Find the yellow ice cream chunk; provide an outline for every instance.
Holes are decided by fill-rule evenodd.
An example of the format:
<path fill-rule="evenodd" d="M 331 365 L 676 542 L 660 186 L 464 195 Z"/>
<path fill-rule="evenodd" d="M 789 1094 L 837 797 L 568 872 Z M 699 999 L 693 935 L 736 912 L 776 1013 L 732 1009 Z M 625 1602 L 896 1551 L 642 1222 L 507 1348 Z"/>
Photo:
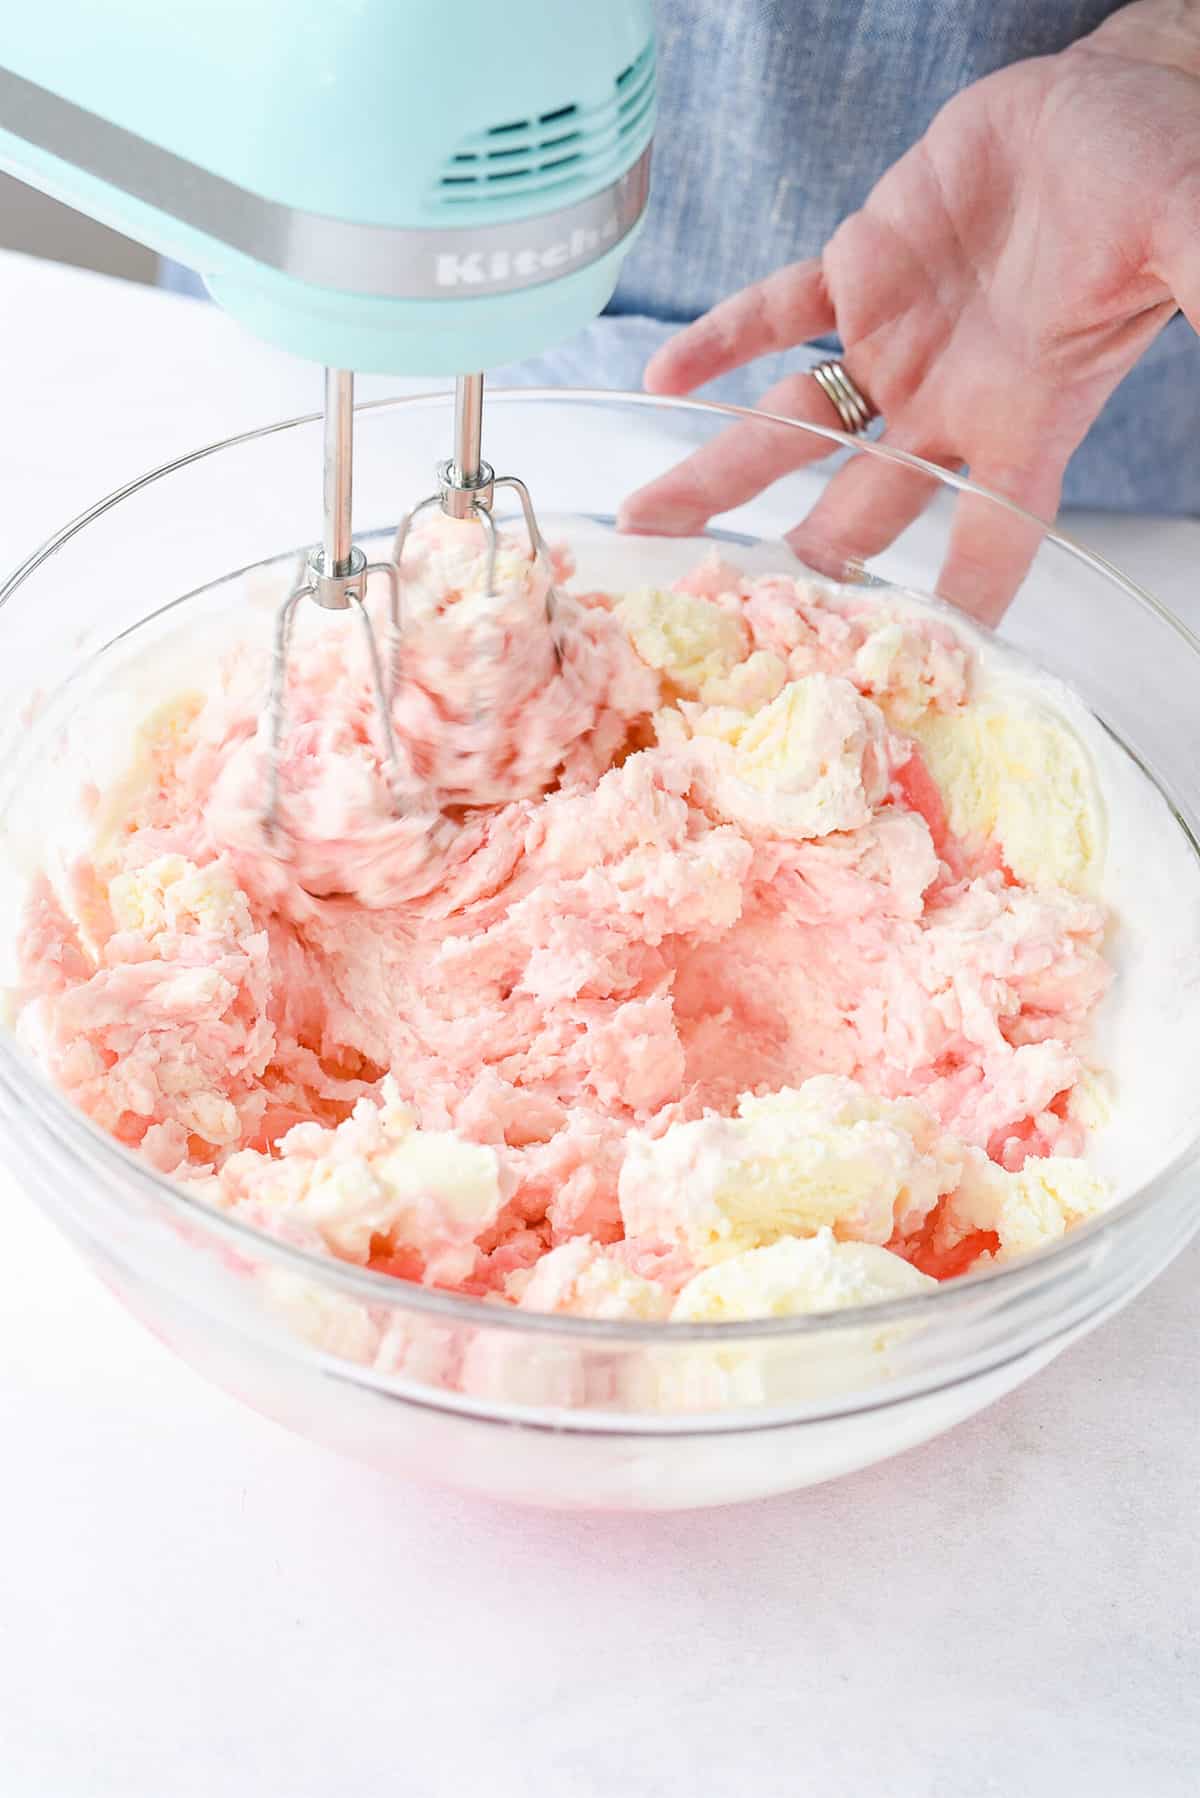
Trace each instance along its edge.
<path fill-rule="evenodd" d="M 1068 1099 L 1069 1116 L 1091 1135 L 1107 1125 L 1112 1118 L 1114 1097 L 1112 1080 L 1107 1074 L 1094 1068 L 1084 1067 Z"/>
<path fill-rule="evenodd" d="M 914 1102 L 873 1099 L 852 1079 L 818 1075 L 800 1086 L 763 1097 L 742 1095 L 735 1117 L 713 1116 L 671 1126 L 661 1137 L 633 1136 L 619 1178 L 619 1200 L 627 1234 L 677 1244 L 701 1267 L 770 1244 L 782 1236 L 811 1235 L 830 1227 L 841 1237 L 883 1244 L 898 1226 L 906 1235 L 919 1228 L 940 1197 L 955 1185 L 960 1167 L 957 1146 L 939 1136 L 933 1120 Z"/>
<path fill-rule="evenodd" d="M 361 1161 L 323 1158 L 313 1169 L 298 1202 L 302 1214 L 338 1252 L 364 1260 L 374 1235 L 395 1235 L 401 1242 L 422 1250 L 426 1245 L 423 1212 L 433 1213 L 439 1236 L 445 1224 L 470 1226 L 464 1233 L 472 1237 L 492 1221 L 499 1206 L 499 1183 L 495 1151 L 482 1145 L 469 1143 L 448 1132 L 423 1132 L 414 1128 L 384 1153 Z"/>
<path fill-rule="evenodd" d="M 316 1230 L 335 1254 L 365 1262 L 375 1236 L 387 1237 L 424 1255 L 431 1276 L 442 1280 L 465 1279 L 475 1261 L 474 1239 L 494 1221 L 503 1200 L 497 1152 L 446 1131 L 418 1129 L 412 1111 L 401 1103 L 390 1075 L 381 1087 L 381 1103 L 361 1099 L 351 1116 L 332 1130 L 315 1123 L 298 1124 L 281 1140 L 279 1157 L 268 1159 L 251 1150 L 231 1157 L 219 1174 L 224 1199 L 287 1208 L 296 1223 Z"/>
<path fill-rule="evenodd" d="M 747 631 L 737 614 L 705 598 L 681 592 L 643 588 L 628 592 L 621 601 L 617 612 L 641 660 L 664 676 L 673 688 L 686 697 L 698 697 L 708 682 L 725 677 L 747 656 L 748 643 Z"/>
<path fill-rule="evenodd" d="M 1112 1197 L 1109 1185 L 1082 1160 L 1064 1156 L 1029 1158 L 1017 1173 L 1006 1172 L 976 1150 L 967 1156 L 959 1185 L 945 1207 L 944 1220 L 939 1218 L 939 1242 L 949 1245 L 976 1231 L 994 1231 L 999 1239 L 999 1260 L 1023 1254 L 1060 1238 L 1072 1226 L 1106 1209 Z"/>
<path fill-rule="evenodd" d="M 714 676 L 705 681 L 700 695 L 704 703 L 722 707 L 732 707 L 744 712 L 755 712 L 775 699 L 787 681 L 787 666 L 779 656 L 770 651 L 758 650 L 739 663 L 727 675 Z"/>
<path fill-rule="evenodd" d="M 1080 893 L 1095 890 L 1103 861 L 1106 834 L 1103 806 L 1088 752 L 1069 726 L 1035 698 L 1020 697 L 1003 703 L 983 696 L 953 713 L 929 712 L 911 727 L 924 751 L 926 763 L 944 798 L 950 828 L 963 839 L 998 842 L 1008 866 L 1021 881 L 1034 886 L 1058 885 Z"/>
<path fill-rule="evenodd" d="M 938 1283 L 889 1250 L 872 1244 L 840 1240 L 826 1227 L 810 1237 L 784 1237 L 769 1246 L 748 1251 L 721 1262 L 694 1276 L 682 1289 L 671 1312 L 672 1321 L 721 1322 L 816 1313 L 873 1304 L 935 1287 Z"/>
<path fill-rule="evenodd" d="M 888 787 L 887 727 L 879 709 L 846 680 L 817 673 L 787 683 L 770 703 L 752 715 L 731 707 L 685 708 L 699 787 L 721 815 L 750 829 L 796 839 L 817 837 L 866 825 Z"/>
<path fill-rule="evenodd" d="M 932 705 L 946 710 L 960 704 L 966 698 L 968 653 L 963 647 L 951 644 L 901 618 L 885 614 L 870 624 L 864 641 L 854 657 L 855 682 L 876 701 L 890 721 L 903 728 L 910 728 Z"/>
<path fill-rule="evenodd" d="M 201 868 L 178 854 L 162 856 L 133 872 L 117 875 L 108 884 L 108 899 L 114 922 L 118 930 L 138 932 L 151 939 L 164 932 L 184 934 L 199 928 L 208 931 L 244 933 L 252 928 L 248 903 L 227 869 L 217 862 Z"/>
<path fill-rule="evenodd" d="M 666 1318 L 672 1301 L 662 1286 L 636 1274 L 587 1235 L 566 1241 L 542 1257 L 533 1269 L 516 1272 L 506 1281 L 506 1294 L 526 1309 L 613 1320 L 632 1319 L 646 1321 Z"/>

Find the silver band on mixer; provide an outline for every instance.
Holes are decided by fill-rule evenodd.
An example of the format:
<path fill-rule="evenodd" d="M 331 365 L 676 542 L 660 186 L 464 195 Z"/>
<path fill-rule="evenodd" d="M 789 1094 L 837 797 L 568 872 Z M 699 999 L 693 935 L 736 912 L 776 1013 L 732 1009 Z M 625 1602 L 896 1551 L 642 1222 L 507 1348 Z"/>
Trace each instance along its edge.
<path fill-rule="evenodd" d="M 839 360 L 825 360 L 808 370 L 836 410 L 844 430 L 851 435 L 861 433 L 879 415 L 878 411 L 849 375 Z"/>

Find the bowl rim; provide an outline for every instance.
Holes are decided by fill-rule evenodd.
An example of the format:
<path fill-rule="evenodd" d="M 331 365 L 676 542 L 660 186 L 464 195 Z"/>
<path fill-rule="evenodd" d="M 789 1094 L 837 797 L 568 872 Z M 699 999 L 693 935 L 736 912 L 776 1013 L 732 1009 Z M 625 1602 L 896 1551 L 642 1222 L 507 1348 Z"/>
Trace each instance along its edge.
<path fill-rule="evenodd" d="M 66 1098 L 7 1030 L 0 1033 L 0 1082 L 22 1103 L 34 1098 L 53 1118 L 61 1145 L 82 1174 L 98 1155 L 113 1176 L 132 1183 L 182 1220 L 358 1299 L 481 1328 L 573 1338 L 581 1344 L 717 1342 L 829 1336 L 862 1327 L 862 1314 L 869 1311 L 872 1326 L 947 1321 L 985 1291 L 1012 1302 L 1057 1281 L 1159 1201 L 1187 1167 L 1200 1161 L 1200 1133 L 1182 1146 L 1144 1185 L 1047 1246 L 899 1298 L 840 1311 L 706 1323 L 598 1319 L 517 1309 L 411 1282 L 284 1241 L 190 1193 L 102 1129 Z M 941 488 L 976 496 L 1037 527 L 1040 537 L 1114 586 L 1176 634 L 1184 647 L 1200 659 L 1200 638 L 1170 608 L 1095 551 L 1024 508 L 954 470 L 942 468 L 892 445 L 760 409 L 621 389 L 522 386 L 488 388 L 488 400 L 520 404 L 589 404 L 765 422 L 820 438 L 831 446 L 909 467 Z M 94 502 L 40 544 L 0 584 L 0 608 L 45 563 L 89 524 L 153 483 L 227 449 L 321 422 L 322 412 L 311 411 L 214 440 L 146 470 Z M 443 387 L 356 402 L 355 413 L 452 404 L 453 389 Z"/>
<path fill-rule="evenodd" d="M 1200 656 L 1200 635 L 1159 599 L 1098 552 L 1012 500 L 978 484 L 957 470 L 941 467 L 892 444 L 758 408 L 622 389 L 571 387 L 497 386 L 487 388 L 487 403 L 581 403 L 609 406 L 631 405 L 653 411 L 678 411 L 774 424 L 827 441 L 834 449 L 843 449 L 909 468 L 943 488 L 978 497 L 1035 526 L 1047 541 L 1113 583 L 1177 634 Z M 73 517 L 39 545 L 0 582 L 0 606 L 33 572 L 90 523 L 152 483 L 219 452 L 321 421 L 324 414 L 316 410 L 257 426 L 202 445 L 139 473 Z M 415 407 L 433 407 L 453 401 L 453 388 L 444 387 L 354 402 L 354 414 Z M 976 629 L 988 629 L 972 619 Z"/>

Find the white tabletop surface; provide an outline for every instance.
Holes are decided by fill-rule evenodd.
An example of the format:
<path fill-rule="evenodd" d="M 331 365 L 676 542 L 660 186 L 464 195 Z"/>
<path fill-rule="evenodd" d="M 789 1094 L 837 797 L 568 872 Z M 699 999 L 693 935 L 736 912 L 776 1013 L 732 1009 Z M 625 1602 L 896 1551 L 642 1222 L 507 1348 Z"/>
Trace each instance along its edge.
<path fill-rule="evenodd" d="M 1200 1245 L 1193 1245 L 1142 1299 L 1011 1397 L 945 1438 L 838 1484 L 747 1507 L 672 1516 L 588 1517 L 527 1513 L 397 1486 L 295 1439 L 203 1384 L 128 1318 L 0 1170 L 0 1791 L 4 1798 L 374 1798 L 651 1798 L 846 1794 L 850 1798 L 1174 1798 L 1197 1793 L 1200 1758 L 1200 1378 Z M 0 256 L 0 567 L 98 495 L 179 450 L 319 403 L 316 372 L 251 342 L 213 308 L 16 256 Z M 1200 625 L 1200 524 L 1074 519 L 1071 526 Z"/>

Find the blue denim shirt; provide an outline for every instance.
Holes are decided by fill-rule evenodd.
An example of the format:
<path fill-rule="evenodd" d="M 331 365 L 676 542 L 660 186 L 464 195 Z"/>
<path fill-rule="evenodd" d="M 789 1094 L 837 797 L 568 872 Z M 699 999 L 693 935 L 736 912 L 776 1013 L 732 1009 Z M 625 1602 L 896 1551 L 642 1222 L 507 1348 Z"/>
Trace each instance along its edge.
<path fill-rule="evenodd" d="M 496 376 L 508 383 L 637 387 L 647 358 L 678 324 L 696 317 L 724 295 L 790 261 L 818 253 L 842 218 L 859 207 L 878 178 L 924 131 L 938 110 L 959 88 L 1019 58 L 1058 51 L 1100 23 L 1124 0 L 658 0 L 659 114 L 648 217 L 606 314 L 575 339 Z M 1182 316 L 1170 322 L 1110 401 L 1068 469 L 1064 499 L 1069 504 L 1164 513 L 1200 514 L 1200 342 Z M 781 375 L 814 359 L 802 348 L 734 372 L 703 390 L 703 396 L 751 405 Z M 165 266 L 164 284 L 196 291 L 195 277 Z"/>

